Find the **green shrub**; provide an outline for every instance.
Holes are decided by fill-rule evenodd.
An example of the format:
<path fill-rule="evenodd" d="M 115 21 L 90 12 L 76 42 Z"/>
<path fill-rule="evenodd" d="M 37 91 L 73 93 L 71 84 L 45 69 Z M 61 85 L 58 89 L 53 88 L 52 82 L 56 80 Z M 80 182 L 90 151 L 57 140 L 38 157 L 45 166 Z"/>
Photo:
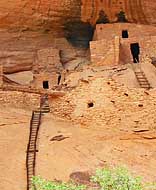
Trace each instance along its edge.
<path fill-rule="evenodd" d="M 33 177 L 32 182 L 32 183 L 36 188 L 36 190 L 84 190 L 87 188 L 83 185 L 77 185 L 73 183 L 65 183 L 61 182 L 49 181 L 46 180 L 41 178 L 42 177 L 37 176 Z M 35 190 L 35 188 L 31 188 L 34 190 Z"/>
<path fill-rule="evenodd" d="M 98 184 L 99 187 L 98 190 L 156 190 L 156 184 L 154 183 L 143 183 L 141 178 L 139 177 L 133 177 L 129 171 L 126 168 L 120 167 L 112 169 L 107 168 L 103 169 L 98 169 L 95 174 L 95 175 L 91 177 L 91 181 Z M 34 176 L 32 180 L 32 184 L 37 188 L 32 188 L 32 190 L 86 190 L 87 188 L 86 186 L 82 185 L 77 185 L 71 182 L 67 183 L 52 181 L 48 181 L 38 176 Z M 91 189 L 94 190 L 94 188 Z"/>
<path fill-rule="evenodd" d="M 126 168 L 120 167 L 119 168 L 111 169 L 108 168 L 104 169 L 99 169 L 97 170 L 95 175 L 91 178 L 93 182 L 95 182 L 100 185 L 100 190 L 146 190 L 144 189 L 150 190 L 154 190 L 156 189 L 154 184 L 143 184 L 141 178 L 139 177 L 134 177 L 130 174 Z"/>

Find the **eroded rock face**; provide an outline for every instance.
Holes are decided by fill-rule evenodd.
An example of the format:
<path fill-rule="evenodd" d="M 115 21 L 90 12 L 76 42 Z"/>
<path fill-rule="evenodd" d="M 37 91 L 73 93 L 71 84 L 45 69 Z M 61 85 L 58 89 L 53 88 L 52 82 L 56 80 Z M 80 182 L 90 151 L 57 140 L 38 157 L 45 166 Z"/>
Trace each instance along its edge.
<path fill-rule="evenodd" d="M 116 13 L 117 15 L 120 11 L 124 11 L 129 22 L 139 23 L 146 24 L 155 24 L 155 21 L 156 17 L 154 13 L 156 9 L 156 2 L 153 0 L 115 0 L 117 1 L 111 0 L 82 0 L 82 20 L 86 21 L 90 21 L 93 24 L 95 24 L 99 16 L 100 11 L 103 10 L 106 14 L 108 17 L 110 21 L 115 21 L 117 20 Z"/>
<path fill-rule="evenodd" d="M 152 13 L 155 13 L 156 7 L 156 2 L 153 0 L 115 0 L 117 1 L 111 0 L 32 0 L 1 0 L 0 5 L 0 27 L 16 27 L 14 28 L 23 27 L 26 29 L 35 29 L 44 28 L 44 30 L 58 30 L 58 28 L 63 28 L 65 22 L 68 21 L 80 20 L 80 16 L 83 21 L 88 21 L 95 24 L 99 16 L 99 12 L 102 10 L 106 13 L 111 21 L 116 21 L 116 15 L 119 11 L 123 10 L 126 14 L 127 18 L 130 22 L 137 22 L 145 24 L 155 24 L 156 15 Z"/>
<path fill-rule="evenodd" d="M 26 30 L 30 28 L 33 29 L 37 29 L 44 28 L 45 30 L 49 30 L 57 28 L 62 27 L 66 21 L 72 20 L 74 19 L 76 20 L 80 18 L 80 12 L 81 4 L 80 0 L 32 0 L 1 0 L 0 5 L 0 27 L 25 27 Z"/>

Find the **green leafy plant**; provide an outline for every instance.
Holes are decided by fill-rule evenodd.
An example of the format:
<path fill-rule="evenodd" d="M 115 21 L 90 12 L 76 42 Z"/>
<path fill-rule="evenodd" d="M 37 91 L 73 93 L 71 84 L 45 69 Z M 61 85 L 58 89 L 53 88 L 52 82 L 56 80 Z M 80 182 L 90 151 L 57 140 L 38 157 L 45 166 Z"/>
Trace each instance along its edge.
<path fill-rule="evenodd" d="M 108 168 L 104 169 L 99 169 L 97 170 L 95 175 L 91 178 L 93 182 L 95 182 L 100 186 L 100 190 L 146 190 L 144 189 L 151 190 L 155 190 L 156 188 L 156 186 L 153 184 L 143 184 L 141 178 L 139 177 L 133 177 L 126 168 L 122 167 L 117 167 L 119 168 L 111 169 Z"/>
<path fill-rule="evenodd" d="M 86 186 L 82 185 L 77 185 L 71 182 L 69 183 L 59 182 L 53 181 L 49 181 L 44 179 L 39 176 L 35 176 L 32 178 L 32 182 L 33 186 L 32 190 L 85 190 L 86 188 Z"/>
<path fill-rule="evenodd" d="M 111 168 L 98 169 L 95 174 L 95 175 L 91 177 L 91 181 L 97 184 L 98 185 L 98 189 L 95 190 L 156 190 L 156 183 L 143 183 L 141 177 L 134 177 L 126 168 L 122 167 L 116 167 L 118 168 L 109 169 Z M 35 176 L 32 178 L 32 182 L 33 186 L 32 190 L 85 190 L 88 188 L 84 185 L 78 185 L 71 182 L 67 183 L 54 181 L 48 181 L 44 179 L 39 176 Z M 91 189 L 94 190 L 94 188 Z"/>

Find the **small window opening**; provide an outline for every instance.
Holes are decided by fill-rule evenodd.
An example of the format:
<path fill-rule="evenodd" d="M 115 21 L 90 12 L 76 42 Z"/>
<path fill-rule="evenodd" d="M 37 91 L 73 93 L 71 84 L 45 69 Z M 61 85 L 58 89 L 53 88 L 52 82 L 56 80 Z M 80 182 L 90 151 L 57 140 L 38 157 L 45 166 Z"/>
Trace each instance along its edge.
<path fill-rule="evenodd" d="M 122 38 L 128 38 L 129 37 L 128 32 L 127 30 L 123 30 L 122 33 Z"/>
<path fill-rule="evenodd" d="M 49 82 L 47 81 L 43 81 L 43 88 L 45 89 L 49 89 Z"/>
<path fill-rule="evenodd" d="M 88 104 L 88 108 L 94 107 L 94 103 L 93 102 L 89 102 Z"/>
<path fill-rule="evenodd" d="M 139 43 L 132 43 L 130 46 L 132 57 L 133 55 L 133 62 L 135 63 L 139 63 L 139 58 L 140 50 Z"/>

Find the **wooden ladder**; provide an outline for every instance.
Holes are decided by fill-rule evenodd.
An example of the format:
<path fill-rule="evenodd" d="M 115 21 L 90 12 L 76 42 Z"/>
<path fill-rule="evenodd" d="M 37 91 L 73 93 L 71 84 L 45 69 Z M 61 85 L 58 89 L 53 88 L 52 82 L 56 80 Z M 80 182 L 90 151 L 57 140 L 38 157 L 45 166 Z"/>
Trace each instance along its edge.
<path fill-rule="evenodd" d="M 32 188 L 32 177 L 35 176 L 36 157 L 36 155 L 37 151 L 38 153 L 37 146 L 37 142 L 39 129 L 41 124 L 41 120 L 44 113 L 46 113 L 50 112 L 50 108 L 48 102 L 48 97 L 49 96 L 45 95 L 41 97 L 40 104 L 40 109 L 36 110 L 32 112 L 32 115 L 30 123 L 30 129 L 28 145 L 27 144 L 26 160 L 27 178 L 27 190 L 31 190 Z"/>
<path fill-rule="evenodd" d="M 35 174 L 36 157 L 36 152 L 38 151 L 37 148 L 37 139 L 40 125 L 41 121 L 41 111 L 33 111 L 32 114 L 32 116 L 30 124 L 30 129 L 29 140 L 27 148 L 26 166 L 27 170 L 27 190 L 30 190 L 32 188 L 31 181 L 32 178 Z"/>
<path fill-rule="evenodd" d="M 49 113 L 50 111 L 50 109 L 48 101 L 48 95 L 45 95 L 41 97 L 40 105 L 40 109 L 42 113 Z"/>
<path fill-rule="evenodd" d="M 135 74 L 139 84 L 141 88 L 147 89 L 147 90 L 151 88 L 150 84 L 146 77 L 144 72 L 141 70 L 139 71 L 135 71 Z"/>

